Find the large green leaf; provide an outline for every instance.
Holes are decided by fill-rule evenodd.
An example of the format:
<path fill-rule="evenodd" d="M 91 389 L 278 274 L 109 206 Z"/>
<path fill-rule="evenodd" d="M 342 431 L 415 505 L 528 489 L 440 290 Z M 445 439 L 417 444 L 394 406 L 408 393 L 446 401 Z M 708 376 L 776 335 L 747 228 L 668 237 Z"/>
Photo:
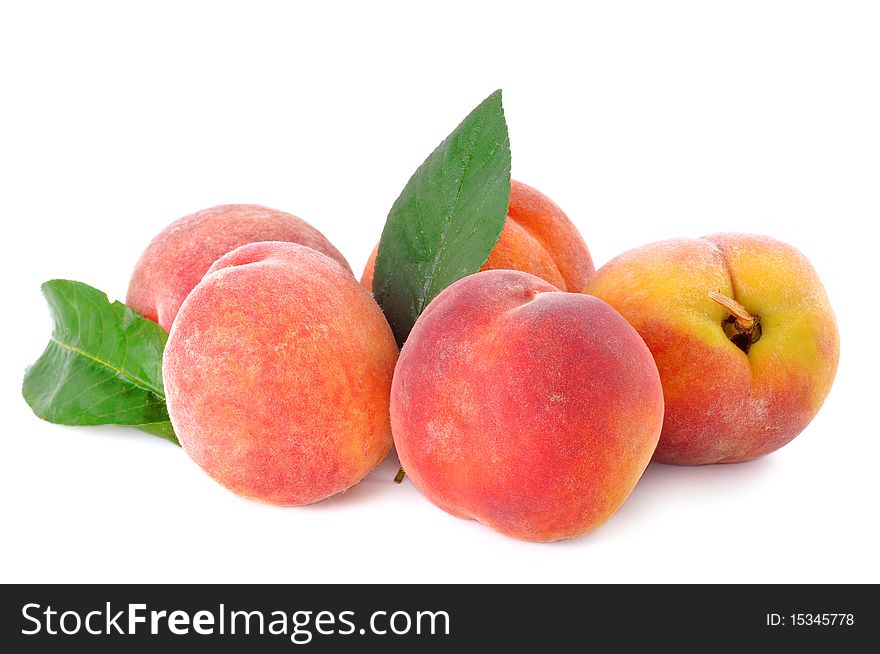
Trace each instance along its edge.
<path fill-rule="evenodd" d="M 179 445 L 179 443 L 170 420 L 147 424 L 136 425 L 137 428 L 145 432 L 165 439 L 175 444 Z"/>
<path fill-rule="evenodd" d="M 90 425 L 109 424 L 132 425 L 176 443 L 167 412 L 162 381 L 162 355 L 167 336 L 157 324 L 141 316 L 120 302 L 110 302 L 104 293 L 83 283 L 66 280 L 53 280 L 43 284 L 42 291 L 49 305 L 54 325 L 51 339 L 39 359 L 25 371 L 22 395 L 38 417 L 54 423 L 69 425 Z"/>
<path fill-rule="evenodd" d="M 417 318 L 432 299 L 448 285 L 480 269 L 496 243 L 504 226 L 509 201 L 511 158 L 508 133 L 500 89 L 488 97 L 440 144 L 411 177 L 391 209 L 382 234 L 376 262 L 373 286 L 376 299 L 383 309 L 400 346 L 404 342 Z"/>

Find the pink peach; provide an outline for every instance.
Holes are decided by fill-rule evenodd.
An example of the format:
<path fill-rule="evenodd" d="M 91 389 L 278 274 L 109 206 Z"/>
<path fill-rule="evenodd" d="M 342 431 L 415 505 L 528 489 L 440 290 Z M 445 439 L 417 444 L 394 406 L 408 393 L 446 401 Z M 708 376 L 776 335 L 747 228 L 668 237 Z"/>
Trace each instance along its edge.
<path fill-rule="evenodd" d="M 308 246 L 334 259 L 344 267 L 350 269 L 344 257 L 319 231 L 301 219 L 284 212 L 256 205 L 238 204 L 212 207 L 181 218 L 167 227 L 152 240 L 137 262 L 130 281 L 126 303 L 130 307 L 169 331 L 182 302 L 216 260 L 231 250 L 248 243 L 264 241 L 288 241 Z"/>
<path fill-rule="evenodd" d="M 389 391 L 398 349 L 382 312 L 368 293 L 343 266 L 313 249 L 291 243 L 270 242 L 245 245 L 219 258 L 182 304 L 171 331 L 164 354 L 163 374 L 170 420 L 186 453 L 216 481 L 244 497 L 282 505 L 301 505 L 315 502 L 350 488 L 379 463 L 390 449 Z"/>
<path fill-rule="evenodd" d="M 566 293 L 527 272 L 492 270 L 465 277 L 440 293 L 417 321 L 402 350 L 392 383 L 391 418 L 396 447 L 410 481 L 433 503 L 456 516 L 475 519 L 504 534 L 531 541 L 550 541 L 584 534 L 606 521 L 630 494 L 651 458 L 661 429 L 663 401 L 658 373 L 647 347 L 632 327 L 604 301 L 578 293 Z"/>

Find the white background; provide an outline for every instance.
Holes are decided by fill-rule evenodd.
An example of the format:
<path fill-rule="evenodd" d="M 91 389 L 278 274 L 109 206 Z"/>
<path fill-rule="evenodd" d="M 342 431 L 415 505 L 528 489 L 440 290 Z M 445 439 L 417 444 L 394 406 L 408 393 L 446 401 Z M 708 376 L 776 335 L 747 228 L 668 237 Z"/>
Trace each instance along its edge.
<path fill-rule="evenodd" d="M 3 298 L 2 436 L 0 581 L 184 581 L 327 582 L 335 581 L 878 582 L 878 369 L 877 224 L 880 208 L 880 26 L 877 4 L 848 2 L 505 3 L 444 1 L 431 3 L 140 3 L 4 3 L 0 16 L 0 183 Z M 502 86 L 512 145 L 514 177 L 537 187 L 561 205 L 580 228 L 599 265 L 628 248 L 659 239 L 729 230 L 766 232 L 805 251 L 824 280 L 838 316 L 843 347 L 838 378 L 822 412 L 801 436 L 783 450 L 750 464 L 688 468 L 652 465 L 620 512 L 590 536 L 544 546 L 515 541 L 441 512 L 410 486 L 390 483 L 398 464 L 388 459 L 370 478 L 342 496 L 302 509 L 277 508 L 241 500 L 213 482 L 175 446 L 127 428 L 65 428 L 38 421 L 19 395 L 23 368 L 39 356 L 51 330 L 39 283 L 57 276 L 85 281 L 123 300 L 133 263 L 152 236 L 175 218 L 218 203 L 251 202 L 287 210 L 309 220 L 336 244 L 359 274 L 395 197 L 418 164 L 473 106 Z"/>

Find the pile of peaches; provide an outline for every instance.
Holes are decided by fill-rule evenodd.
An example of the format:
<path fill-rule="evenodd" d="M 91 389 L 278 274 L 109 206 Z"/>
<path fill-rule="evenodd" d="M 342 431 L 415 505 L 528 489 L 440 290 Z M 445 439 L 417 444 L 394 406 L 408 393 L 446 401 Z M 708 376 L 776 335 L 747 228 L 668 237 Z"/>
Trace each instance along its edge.
<path fill-rule="evenodd" d="M 401 351 L 371 291 L 375 250 L 359 284 L 341 253 L 316 229 L 294 215 L 254 205 L 226 205 L 205 210 L 173 222 L 148 245 L 131 278 L 126 304 L 170 332 L 162 364 L 169 416 L 184 450 L 209 476 L 238 495 L 278 505 L 305 505 L 341 493 L 363 479 L 395 446 L 406 475 L 427 499 L 453 515 L 474 519 L 504 534 L 536 542 L 584 535 L 608 519 L 630 494 L 651 459 L 676 466 L 744 462 L 771 452 L 791 441 L 813 419 L 831 388 L 839 356 L 838 330 L 826 293 L 809 261 L 793 247 L 764 236 L 729 234 L 664 241 L 626 252 L 595 272 L 586 243 L 560 208 L 538 191 L 514 181 L 505 228 L 482 270 L 445 288 L 421 314 Z"/>

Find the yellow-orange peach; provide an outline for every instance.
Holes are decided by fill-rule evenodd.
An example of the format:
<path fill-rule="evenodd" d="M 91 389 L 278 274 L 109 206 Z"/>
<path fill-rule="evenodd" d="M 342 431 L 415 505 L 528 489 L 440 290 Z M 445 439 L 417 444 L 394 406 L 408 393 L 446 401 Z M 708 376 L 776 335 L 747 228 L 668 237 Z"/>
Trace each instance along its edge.
<path fill-rule="evenodd" d="M 504 269 L 518 270 L 535 275 L 562 290 L 580 293 L 595 271 L 589 251 L 581 235 L 563 211 L 542 193 L 520 182 L 512 181 L 507 218 L 499 239 L 481 270 Z M 371 291 L 378 245 L 372 251 L 360 282 Z"/>
<path fill-rule="evenodd" d="M 818 276 L 806 258 L 793 247 L 767 237 L 742 234 L 719 234 L 699 239 L 678 239 L 652 244 L 624 253 L 601 268 L 586 290 L 619 310 L 644 338 L 657 363 L 665 394 L 666 414 L 662 435 L 654 459 L 666 463 L 690 465 L 747 461 L 776 450 L 795 438 L 816 415 L 831 387 L 839 358 L 839 339 L 834 314 Z"/>
<path fill-rule="evenodd" d="M 584 294 L 563 292 L 537 277 L 519 271 L 493 270 L 470 275 L 442 291 L 419 317 L 402 350 L 392 383 L 391 406 L 392 427 L 399 458 L 413 484 L 433 503 L 454 515 L 475 519 L 507 535 L 531 541 L 550 541 L 584 534 L 607 520 L 630 494 L 652 456 L 662 425 L 663 401 L 658 373 L 647 347 L 632 327 L 605 302 Z"/>
<path fill-rule="evenodd" d="M 182 302 L 216 260 L 231 250 L 248 243 L 266 241 L 287 241 L 309 246 L 334 259 L 347 269 L 348 263 L 335 247 L 316 229 L 296 216 L 280 211 L 256 205 L 238 204 L 216 206 L 184 217 L 172 223 L 153 239 L 137 262 L 130 281 L 126 302 L 128 306 L 169 330 Z"/>
<path fill-rule="evenodd" d="M 183 303 L 171 331 L 164 354 L 163 374 L 170 419 L 184 450 L 216 481 L 244 497 L 282 505 L 300 505 L 315 502 L 351 487 L 381 461 L 390 448 L 389 392 L 398 349 L 391 331 L 374 299 L 343 266 L 310 248 L 290 243 L 269 242 L 245 245 L 218 259 Z"/>

